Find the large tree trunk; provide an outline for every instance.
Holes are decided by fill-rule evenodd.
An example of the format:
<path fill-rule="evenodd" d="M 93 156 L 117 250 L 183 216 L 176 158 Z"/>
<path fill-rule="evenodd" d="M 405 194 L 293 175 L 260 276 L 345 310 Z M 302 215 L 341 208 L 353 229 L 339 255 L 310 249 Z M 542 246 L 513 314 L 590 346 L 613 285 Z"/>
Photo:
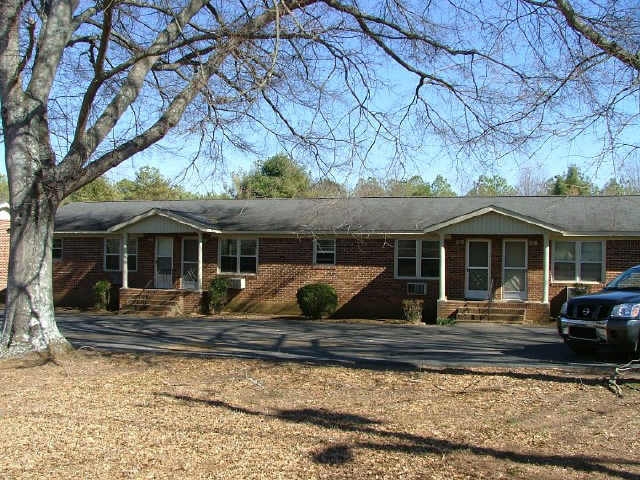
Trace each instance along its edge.
<path fill-rule="evenodd" d="M 43 159 L 43 153 L 47 150 L 45 141 L 40 140 L 39 132 L 45 131 L 41 121 L 31 119 L 16 129 L 8 128 L 5 132 L 5 151 L 10 188 L 11 219 L 9 263 L 4 327 L 0 341 L 0 356 L 23 356 L 34 353 L 47 358 L 55 357 L 71 349 L 70 345 L 59 331 L 55 322 L 52 286 L 52 258 L 51 247 L 53 238 L 54 218 L 58 202 L 55 183 L 45 165 L 51 165 L 51 159 Z"/>

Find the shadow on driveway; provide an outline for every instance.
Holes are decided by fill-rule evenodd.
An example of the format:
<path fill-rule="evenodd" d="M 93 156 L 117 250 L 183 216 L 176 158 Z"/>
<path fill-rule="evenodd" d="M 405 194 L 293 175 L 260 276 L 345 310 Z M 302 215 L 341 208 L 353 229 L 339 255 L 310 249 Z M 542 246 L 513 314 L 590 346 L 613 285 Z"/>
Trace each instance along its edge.
<path fill-rule="evenodd" d="M 77 347 L 89 347 L 106 351 L 149 353 L 166 353 L 218 357 L 237 357 L 270 360 L 325 362 L 362 367 L 406 369 L 437 367 L 475 367 L 482 366 L 550 368 L 611 369 L 616 363 L 596 358 L 578 357 L 565 347 L 553 328 L 506 325 L 469 324 L 450 326 L 423 326 L 355 324 L 284 319 L 266 320 L 233 320 L 145 318 L 125 316 L 74 315 L 63 314 L 58 316 L 58 323 L 65 336 Z"/>

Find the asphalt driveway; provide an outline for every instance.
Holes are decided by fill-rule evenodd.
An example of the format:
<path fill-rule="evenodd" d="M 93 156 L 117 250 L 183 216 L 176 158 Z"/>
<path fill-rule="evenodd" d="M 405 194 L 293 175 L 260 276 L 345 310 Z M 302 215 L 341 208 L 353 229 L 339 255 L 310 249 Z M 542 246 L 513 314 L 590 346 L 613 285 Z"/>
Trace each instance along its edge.
<path fill-rule="evenodd" d="M 234 320 L 145 318 L 129 316 L 106 316 L 83 314 L 62 314 L 57 317 L 62 332 L 77 348 L 84 347 L 113 351 L 193 354 L 220 357 L 226 356 L 276 360 L 319 361 L 358 365 L 364 364 L 397 367 L 469 367 L 473 366 L 586 368 L 610 367 L 617 363 L 615 359 L 578 357 L 563 345 L 554 328 L 506 325 L 466 324 L 451 326 L 418 326 L 327 322 L 285 319 L 271 320 Z"/>

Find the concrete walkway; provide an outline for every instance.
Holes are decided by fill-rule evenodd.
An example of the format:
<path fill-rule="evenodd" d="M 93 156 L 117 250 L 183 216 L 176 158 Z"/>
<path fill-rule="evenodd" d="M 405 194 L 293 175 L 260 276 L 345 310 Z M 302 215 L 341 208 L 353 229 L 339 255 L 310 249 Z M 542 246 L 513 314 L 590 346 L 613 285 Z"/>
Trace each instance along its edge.
<path fill-rule="evenodd" d="M 482 324 L 464 324 L 452 326 L 420 326 L 369 324 L 353 324 L 319 321 L 291 320 L 234 320 L 145 318 L 126 316 L 104 316 L 84 314 L 62 314 L 57 317 L 62 332 L 77 347 L 87 347 L 112 351 L 196 354 L 206 356 L 325 362 L 398 368 L 455 367 L 485 366 L 555 368 L 610 368 L 620 360 L 609 361 L 605 358 L 578 357 L 565 347 L 554 328 Z"/>

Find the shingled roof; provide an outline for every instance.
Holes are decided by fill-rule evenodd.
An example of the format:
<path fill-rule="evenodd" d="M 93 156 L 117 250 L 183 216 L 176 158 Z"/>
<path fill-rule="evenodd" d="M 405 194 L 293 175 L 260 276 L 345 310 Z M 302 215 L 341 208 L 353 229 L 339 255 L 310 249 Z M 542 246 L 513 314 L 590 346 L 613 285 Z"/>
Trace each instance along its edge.
<path fill-rule="evenodd" d="M 70 203 L 60 208 L 56 217 L 56 233 L 77 232 L 100 233 L 114 231 L 117 227 L 145 214 L 164 213 L 167 217 L 181 219 L 203 231 L 237 233 L 241 232 L 262 233 L 420 233 L 432 231 L 467 217 L 493 211 L 564 234 L 586 235 L 629 236 L 640 235 L 640 196 L 559 197 L 555 196 L 524 197 L 507 196 L 503 197 L 463 197 L 445 198 L 399 197 L 311 199 L 209 200 L 87 202 Z"/>

